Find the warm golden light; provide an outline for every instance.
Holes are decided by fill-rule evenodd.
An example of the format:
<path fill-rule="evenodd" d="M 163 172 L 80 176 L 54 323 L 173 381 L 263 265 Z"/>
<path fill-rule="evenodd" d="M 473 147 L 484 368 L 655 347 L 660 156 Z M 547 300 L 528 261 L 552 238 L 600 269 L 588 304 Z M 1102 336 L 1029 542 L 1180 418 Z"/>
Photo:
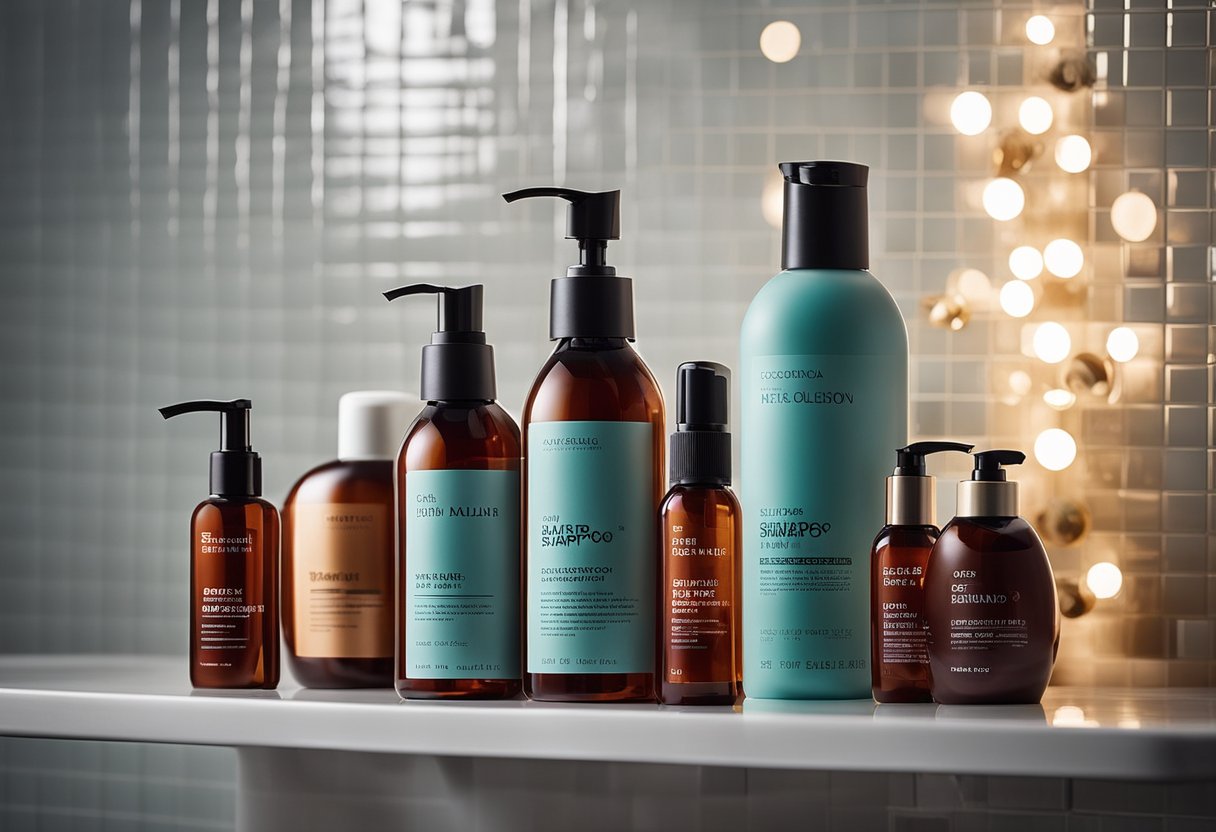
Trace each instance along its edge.
<path fill-rule="evenodd" d="M 774 172 L 768 176 L 765 182 L 761 198 L 761 212 L 764 219 L 771 227 L 781 230 L 783 222 L 784 198 L 783 192 L 784 181 L 782 176 Z"/>
<path fill-rule="evenodd" d="M 1062 170 L 1069 173 L 1079 173 L 1085 171 L 1089 166 L 1092 160 L 1092 149 L 1088 140 L 1081 136 L 1076 134 L 1064 136 L 1058 140 L 1055 147 L 1055 161 Z"/>
<path fill-rule="evenodd" d="M 989 216 L 998 221 L 1009 221 L 1020 215 L 1025 205 L 1025 193 L 1018 183 L 1011 179 L 1003 177 L 997 177 L 988 182 L 983 191 L 982 202 L 984 209 Z"/>
<path fill-rule="evenodd" d="M 1067 389 L 1059 388 L 1054 388 L 1044 392 L 1043 397 L 1045 404 L 1054 409 L 1060 411 L 1067 410 L 1075 404 L 1076 400 L 1076 395 Z"/>
<path fill-rule="evenodd" d="M 1058 428 L 1050 428 L 1041 432 L 1036 439 L 1034 445 L 1034 455 L 1039 464 L 1050 471 L 1061 471 L 1069 467 L 1076 458 L 1077 448 L 1074 438 L 1065 430 Z"/>
<path fill-rule="evenodd" d="M 1058 277 L 1066 279 L 1076 276 L 1084 266 L 1084 254 L 1079 245 L 1072 240 L 1061 238 L 1051 241 L 1045 248 L 1043 254 L 1046 267 L 1049 272 Z"/>
<path fill-rule="evenodd" d="M 1127 327 L 1117 327 L 1109 334 L 1106 343 L 1107 354 L 1116 362 L 1124 363 L 1133 360 L 1138 353 L 1139 347 L 1139 340 L 1136 332 Z"/>
<path fill-rule="evenodd" d="M 1046 363 L 1055 364 L 1062 362 L 1067 358 L 1071 350 L 1071 340 L 1068 332 L 1061 324 L 1054 322 L 1045 322 L 1036 329 L 1032 340 L 1034 353 L 1038 358 Z"/>
<path fill-rule="evenodd" d="M 1009 267 L 1014 276 L 1022 280 L 1031 280 L 1039 276 L 1043 269 L 1043 257 L 1039 250 L 1031 246 L 1022 245 L 1015 248 L 1009 255 Z"/>
<path fill-rule="evenodd" d="M 956 96 L 952 103 L 950 110 L 951 122 L 958 131 L 965 135 L 972 136 L 980 134 L 990 125 L 992 117 L 992 107 L 986 96 L 976 91 L 966 91 Z"/>
<path fill-rule="evenodd" d="M 1099 562 L 1090 567 L 1086 574 L 1086 584 L 1096 597 L 1100 599 L 1107 599 L 1115 597 L 1121 589 L 1123 578 L 1121 571 L 1118 566 L 1110 562 Z"/>
<path fill-rule="evenodd" d="M 966 268 L 957 274 L 955 284 L 956 292 L 972 303 L 983 303 L 989 301 L 991 290 L 991 281 L 985 273 L 975 268 Z"/>
<path fill-rule="evenodd" d="M 1130 242 L 1140 242 L 1149 238 L 1155 229 L 1157 221 L 1156 207 L 1151 198 L 1140 191 L 1129 191 L 1114 199 L 1111 210 L 1111 222 L 1114 229 L 1122 238 Z"/>
<path fill-rule="evenodd" d="M 1024 130 L 1030 134 L 1037 135 L 1044 133 L 1050 128 L 1054 119 L 1054 115 L 1050 104 L 1043 98 L 1036 96 L 1030 96 L 1023 101 L 1019 108 L 1018 114 L 1019 122 Z"/>
<path fill-rule="evenodd" d="M 1053 40 L 1055 33 L 1055 28 L 1051 19 L 1043 15 L 1034 15 L 1027 20 L 1025 29 L 1028 40 L 1037 45 L 1047 45 Z"/>
<path fill-rule="evenodd" d="M 1016 394 L 1020 396 L 1024 396 L 1031 390 L 1032 384 L 1032 380 L 1027 372 L 1020 370 L 1014 370 L 1009 377 L 1009 382 L 1011 390 Z"/>
<path fill-rule="evenodd" d="M 764 56 L 775 63 L 785 63 L 790 61 L 798 54 L 801 44 L 801 34 L 799 29 L 794 23 L 784 20 L 770 22 L 763 30 L 760 37 L 760 49 Z"/>
<path fill-rule="evenodd" d="M 1004 284 L 1000 291 L 999 300 L 1002 310 L 1012 317 L 1017 318 L 1024 318 L 1034 309 L 1035 299 L 1034 293 L 1028 284 L 1020 280 L 1013 280 Z"/>

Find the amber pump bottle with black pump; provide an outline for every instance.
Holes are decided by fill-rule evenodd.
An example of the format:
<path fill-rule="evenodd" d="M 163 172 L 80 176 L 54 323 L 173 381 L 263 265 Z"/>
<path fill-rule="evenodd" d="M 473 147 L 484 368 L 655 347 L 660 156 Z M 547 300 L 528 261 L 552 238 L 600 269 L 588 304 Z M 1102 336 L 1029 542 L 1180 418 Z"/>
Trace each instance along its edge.
<path fill-rule="evenodd" d="M 395 686 L 400 696 L 411 699 L 501 699 L 520 692 L 520 432 L 512 417 L 497 403 L 494 357 L 483 327 L 483 285 L 448 287 L 417 283 L 384 293 L 388 300 L 419 294 L 439 295 L 440 317 L 430 344 L 422 348 L 420 396 L 426 405 L 406 433 L 396 464 L 399 586 Z"/>
<path fill-rule="evenodd" d="M 927 474 L 926 456 L 944 451 L 971 452 L 973 445 L 944 441 L 923 441 L 896 450 L 898 464 L 887 481 L 887 523 L 875 538 L 871 555 L 871 599 L 872 695 L 878 703 L 930 702 L 931 698 L 924 615 L 924 579 L 931 551 L 940 534 L 935 522 L 935 479 Z"/>
<path fill-rule="evenodd" d="M 523 688 L 531 699 L 554 701 L 653 701 L 655 693 L 657 584 L 660 564 L 656 518 L 662 494 L 665 421 L 663 399 L 654 377 L 632 345 L 635 337 L 632 280 L 618 275 L 606 259 L 607 241 L 620 239 L 619 190 L 594 193 L 562 188 L 531 188 L 503 195 L 508 202 L 535 197 L 554 197 L 568 201 L 566 238 L 579 241 L 580 261 L 551 283 L 549 336 L 558 344 L 536 377 L 524 405 L 524 574 L 527 636 Z"/>
<path fill-rule="evenodd" d="M 210 496 L 195 508 L 190 522 L 190 632 L 189 655 L 191 684 L 198 688 L 240 688 L 275 689 L 279 680 L 279 651 L 277 603 L 280 520 L 275 506 L 261 498 L 261 459 L 250 446 L 250 399 L 188 401 L 159 409 L 165 419 L 192 412 L 215 412 L 221 415 L 221 447 L 210 456 Z"/>

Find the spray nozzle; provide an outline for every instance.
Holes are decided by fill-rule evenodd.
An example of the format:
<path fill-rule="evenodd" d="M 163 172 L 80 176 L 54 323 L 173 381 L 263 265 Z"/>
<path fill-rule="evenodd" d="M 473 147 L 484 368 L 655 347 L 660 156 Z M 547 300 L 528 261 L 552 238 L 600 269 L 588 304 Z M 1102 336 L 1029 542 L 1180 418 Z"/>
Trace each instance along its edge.
<path fill-rule="evenodd" d="M 924 441 L 910 444 L 897 450 L 897 466 L 894 471 L 894 476 L 918 476 L 922 477 L 927 475 L 926 462 L 926 455 L 948 451 L 954 451 L 969 453 L 974 446 L 970 444 L 944 441 Z"/>
<path fill-rule="evenodd" d="M 423 347 L 420 381 L 420 397 L 425 401 L 493 401 L 496 396 L 496 388 L 492 347 L 487 344 L 483 324 L 484 285 L 477 284 L 461 287 L 449 287 L 423 283 L 404 286 L 382 293 L 390 301 L 405 296 L 431 294 L 440 296 L 437 330 L 432 333 L 430 344 Z"/>
<path fill-rule="evenodd" d="M 504 200 L 509 203 L 522 199 L 538 197 L 553 197 L 568 200 L 566 239 L 578 239 L 580 250 L 580 263 L 569 267 L 568 276 L 595 275 L 615 275 L 615 268 L 606 264 L 607 240 L 620 240 L 620 191 L 588 192 L 558 187 L 538 187 L 523 189 L 503 194 Z"/>
<path fill-rule="evenodd" d="M 729 390 L 730 370 L 723 365 L 714 362 L 694 361 L 682 363 L 677 370 L 677 408 L 676 419 L 678 431 L 726 431 L 729 419 Z"/>
<path fill-rule="evenodd" d="M 483 322 L 484 288 L 481 283 L 462 287 L 449 287 L 423 283 L 404 286 L 382 293 L 389 302 L 404 296 L 427 294 L 440 295 L 439 316 L 435 335 L 460 333 L 464 337 L 459 340 L 469 341 L 467 336 L 480 334 L 479 343 L 485 343 Z M 453 339 L 432 337 L 432 343 L 444 343 Z"/>
<path fill-rule="evenodd" d="M 223 496 L 256 496 L 261 494 L 261 459 L 252 449 L 250 442 L 250 412 L 253 405 L 249 399 L 227 400 L 194 400 L 163 407 L 158 410 L 165 420 L 185 413 L 202 412 L 217 412 L 221 414 L 220 449 L 211 454 L 210 488 L 212 494 Z"/>
<path fill-rule="evenodd" d="M 1005 482 L 1007 478 L 1006 472 L 1001 466 L 1022 464 L 1026 458 L 1024 453 L 1014 450 L 991 450 L 974 454 L 974 469 L 971 475 L 971 480 L 978 482 Z"/>

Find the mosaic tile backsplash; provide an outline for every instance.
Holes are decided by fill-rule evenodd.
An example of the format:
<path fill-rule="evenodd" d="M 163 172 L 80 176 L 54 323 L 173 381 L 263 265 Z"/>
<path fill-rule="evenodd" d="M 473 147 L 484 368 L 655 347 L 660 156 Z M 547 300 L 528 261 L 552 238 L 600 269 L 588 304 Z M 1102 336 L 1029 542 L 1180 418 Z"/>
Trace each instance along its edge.
<path fill-rule="evenodd" d="M 751 296 L 778 267 L 778 234 L 764 208 L 779 158 L 841 157 L 871 164 L 872 267 L 904 310 L 912 346 L 913 434 L 1027 447 L 1045 426 L 1065 427 L 1081 446 L 1076 463 L 1056 474 L 1030 462 L 1022 473 L 1026 514 L 1034 517 L 1053 499 L 1083 500 L 1093 527 L 1081 545 L 1050 547 L 1058 577 L 1077 580 L 1091 563 L 1112 560 L 1124 571 L 1123 592 L 1065 626 L 1057 683 L 1216 685 L 1216 406 L 1213 400 L 1216 305 L 1213 289 L 1216 14 L 1206 2 L 827 2 L 784 6 L 702 0 L 614 3 L 581 0 L 410 2 L 391 0 L 9 0 L 0 5 L 0 511 L 6 534 L 0 565 L 0 652 L 184 652 L 187 513 L 203 495 L 214 431 L 209 419 L 165 428 L 154 407 L 191 396 L 252 397 L 255 447 L 265 456 L 267 496 L 279 501 L 300 472 L 334 454 L 337 395 L 361 387 L 417 388 L 418 350 L 433 326 L 430 308 L 384 303 L 379 292 L 410 280 L 484 282 L 503 404 L 515 411 L 546 353 L 548 282 L 570 259 L 560 206 L 505 206 L 499 192 L 544 183 L 624 190 L 623 235 L 613 258 L 636 281 L 639 345 L 670 396 L 675 364 L 694 357 L 736 363 L 738 326 Z M 963 88 L 986 92 L 1004 124 L 1028 92 L 1049 96 L 1068 129 L 1089 136 L 1095 164 L 1058 193 L 1044 180 L 1042 198 L 1064 203 L 1065 230 L 1085 247 L 1084 293 L 1046 298 L 1025 321 L 980 307 L 959 332 L 929 326 L 923 304 L 963 268 L 981 269 L 995 288 L 1009 279 L 1008 251 L 1054 233 L 1028 219 L 998 225 L 979 206 L 979 186 L 992 175 L 991 138 L 959 136 L 948 121 L 949 101 Z M 1117 402 L 1082 401 L 1060 414 L 1037 404 L 1059 370 L 1025 356 L 1026 323 L 1063 322 L 1076 350 L 1098 351 L 1112 326 L 1129 325 L 1140 338 L 1139 357 L 1119 368 Z M 1152 197 L 1159 220 L 1146 242 L 1122 243 L 1110 225 L 1111 202 L 1130 188 Z M 1097 71 L 1095 88 L 1065 96 L 1043 82 L 1044 63 L 1072 43 Z M 795 59 L 776 65 L 758 51 L 760 31 L 775 18 L 795 22 L 803 38 Z M 1050 48 L 1028 44 L 1023 25 L 1033 12 L 1052 14 L 1058 37 Z M 940 488 L 941 519 L 953 508 L 952 488 Z M 1009 381 L 1018 370 L 1031 377 L 1025 392 Z M 964 473 L 943 463 L 944 484 Z"/>

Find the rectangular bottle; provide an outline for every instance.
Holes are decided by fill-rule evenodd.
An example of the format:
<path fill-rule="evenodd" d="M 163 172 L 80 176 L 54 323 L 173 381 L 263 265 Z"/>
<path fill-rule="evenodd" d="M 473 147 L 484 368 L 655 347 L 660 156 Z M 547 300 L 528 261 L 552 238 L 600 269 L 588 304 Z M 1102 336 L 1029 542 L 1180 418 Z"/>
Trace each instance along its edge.
<path fill-rule="evenodd" d="M 190 401 L 159 409 L 165 419 L 189 412 L 217 412 L 221 414 L 221 449 L 211 454 L 210 497 L 197 506 L 190 520 L 190 617 L 189 672 L 192 685 L 197 688 L 275 689 L 279 680 L 279 650 L 277 604 L 280 520 L 275 506 L 261 498 L 261 460 L 249 445 L 249 413 L 252 406 L 248 398 L 229 401 Z"/>
<path fill-rule="evenodd" d="M 873 530 L 884 513 L 883 483 L 889 453 L 907 442 L 907 334 L 899 309 L 883 285 L 868 270 L 866 166 L 843 162 L 793 162 L 780 165 L 784 178 L 783 270 L 762 288 L 748 309 L 741 333 L 744 542 L 744 687 L 748 697 L 786 699 L 861 698 L 870 696 L 870 635 L 869 556 Z"/>
<path fill-rule="evenodd" d="M 507 200 L 549 195 L 570 201 L 567 238 L 580 240 L 580 262 L 551 284 L 550 337 L 559 343 L 535 380 L 524 407 L 524 517 L 526 636 L 524 690 L 531 699 L 554 701 L 652 701 L 655 695 L 657 579 L 659 571 L 657 511 L 663 488 L 664 413 L 661 393 L 650 371 L 631 345 L 635 334 L 631 280 L 620 276 L 605 260 L 607 240 L 619 239 L 619 191 L 590 193 L 559 188 L 535 188 L 504 195 Z"/>
<path fill-rule="evenodd" d="M 493 352 L 483 329 L 483 286 L 445 287 L 419 283 L 385 293 L 388 299 L 427 292 L 442 295 L 440 325 L 423 351 L 420 393 L 426 405 L 407 431 L 396 461 L 399 599 L 395 688 L 406 699 L 502 699 L 520 692 L 520 432 L 514 421 L 497 402 Z"/>
<path fill-rule="evenodd" d="M 728 430 L 729 370 L 722 365 L 708 362 L 687 362 L 677 369 L 677 430 L 670 438 L 671 486 L 660 508 L 663 568 L 661 585 L 660 680 L 656 693 L 662 703 L 672 705 L 731 705 L 739 694 L 738 650 L 739 606 L 738 568 L 741 539 L 741 508 L 731 488 L 731 444 Z"/>

